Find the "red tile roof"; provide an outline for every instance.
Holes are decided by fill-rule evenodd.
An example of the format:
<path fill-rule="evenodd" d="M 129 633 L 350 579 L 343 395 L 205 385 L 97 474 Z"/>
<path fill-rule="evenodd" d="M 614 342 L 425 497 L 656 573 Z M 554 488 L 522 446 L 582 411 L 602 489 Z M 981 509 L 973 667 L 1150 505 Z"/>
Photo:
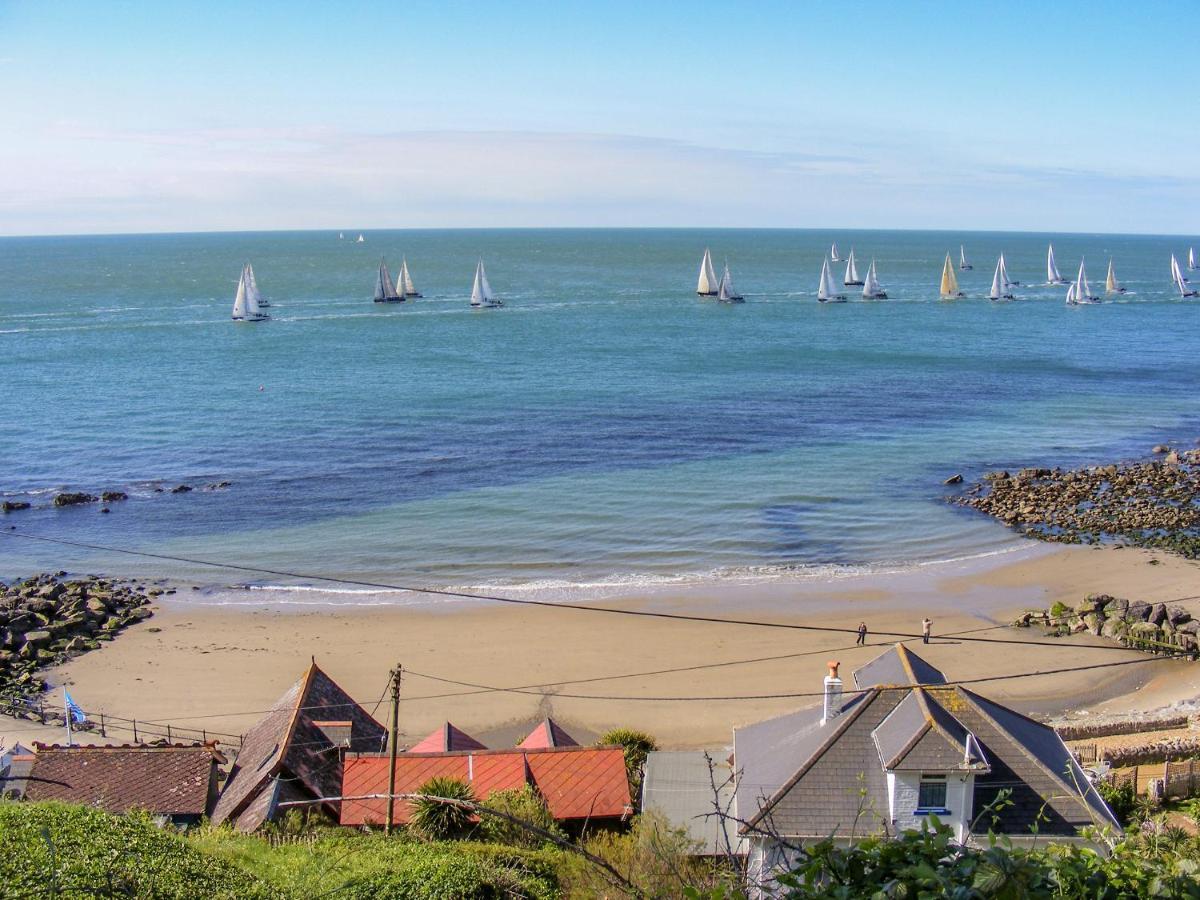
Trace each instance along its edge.
<path fill-rule="evenodd" d="M 143 809 L 156 814 L 187 816 L 200 816 L 208 813 L 215 795 L 216 763 L 224 760 L 212 745 L 166 746 L 65 747 L 37 745 L 25 793 L 26 799 L 33 801 L 55 800 L 98 808 L 113 813 L 124 813 L 134 809 Z"/>
<path fill-rule="evenodd" d="M 471 784 L 477 799 L 484 799 L 496 792 L 532 785 L 543 795 L 552 815 L 558 820 L 621 817 L 629 811 L 630 797 L 623 752 L 620 747 L 598 748 L 567 747 L 536 750 L 485 750 L 478 752 L 432 753 L 399 753 L 396 764 L 396 793 L 413 793 L 432 777 L 452 777 Z M 388 793 L 388 756 L 350 754 L 344 761 L 342 796 L 355 797 Z M 381 824 L 387 819 L 385 799 L 343 800 L 340 821 L 344 825 Z M 405 800 L 396 800 L 395 818 L 398 823 L 408 822 L 411 808 Z"/>
<path fill-rule="evenodd" d="M 450 722 L 446 722 L 407 751 L 411 753 L 446 752 L 479 750 L 486 749 L 485 745 L 459 729 Z"/>
<path fill-rule="evenodd" d="M 552 719 L 546 717 L 518 746 L 524 749 L 542 749 L 551 747 L 578 746 L 578 742 Z"/>

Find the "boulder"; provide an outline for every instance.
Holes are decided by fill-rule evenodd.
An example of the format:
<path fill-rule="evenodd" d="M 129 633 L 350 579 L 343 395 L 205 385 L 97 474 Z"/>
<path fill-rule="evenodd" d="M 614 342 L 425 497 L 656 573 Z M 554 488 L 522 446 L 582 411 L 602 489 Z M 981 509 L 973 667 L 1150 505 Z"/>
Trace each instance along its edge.
<path fill-rule="evenodd" d="M 1160 637 L 1160 631 L 1158 627 L 1148 622 L 1137 622 L 1129 627 L 1129 635 L 1130 639 L 1158 640 Z"/>
<path fill-rule="evenodd" d="M 1167 611 L 1164 603 L 1157 603 L 1152 606 L 1150 614 L 1147 621 L 1157 626 L 1161 627 L 1167 618 Z"/>
<path fill-rule="evenodd" d="M 943 485 L 953 485 L 962 483 L 964 479 L 961 474 L 954 474 L 944 480 Z"/>
<path fill-rule="evenodd" d="M 53 502 L 56 507 L 62 507 L 96 502 L 98 498 L 92 495 L 81 492 L 64 492 L 56 495 Z"/>
<path fill-rule="evenodd" d="M 181 484 L 171 489 L 171 493 L 176 494 L 190 492 L 194 489 L 189 485 L 185 484 Z"/>
<path fill-rule="evenodd" d="M 5 513 L 22 510 L 26 510 L 31 508 L 31 503 L 24 501 L 15 501 L 5 500 L 0 505 L 0 511 Z"/>
<path fill-rule="evenodd" d="M 123 501 L 128 499 L 128 495 L 124 492 L 118 491 L 106 491 L 101 494 L 101 500 L 104 502 L 110 502 Z"/>
<path fill-rule="evenodd" d="M 1112 617 L 1123 618 L 1127 615 L 1131 601 L 1123 598 L 1111 598 L 1103 607 L 1106 616 L 1112 618 Z"/>
<path fill-rule="evenodd" d="M 1200 620 L 1190 620 L 1177 626 L 1177 631 L 1181 633 L 1196 635 L 1200 635 Z"/>
<path fill-rule="evenodd" d="M 1167 607 L 1167 620 L 1173 625 L 1177 627 L 1192 620 L 1191 616 L 1186 610 L 1178 606 Z"/>
<path fill-rule="evenodd" d="M 1101 635 L 1104 637 L 1120 640 L 1127 634 L 1129 627 L 1128 623 L 1119 618 L 1110 618 L 1105 621 L 1101 630 Z"/>
<path fill-rule="evenodd" d="M 1166 445 L 1161 444 L 1153 447 L 1152 452 L 1155 454 L 1163 454 L 1169 452 L 1171 448 Z"/>
<path fill-rule="evenodd" d="M 35 647 L 49 643 L 53 636 L 51 632 L 46 630 L 28 631 L 24 636 L 25 645 Z"/>
<path fill-rule="evenodd" d="M 1084 616 L 1084 621 L 1089 632 L 1094 635 L 1099 636 L 1106 620 L 1098 613 L 1094 612 Z"/>
<path fill-rule="evenodd" d="M 1134 622 L 1145 622 L 1150 615 L 1152 608 L 1150 604 L 1143 601 L 1132 601 L 1129 606 L 1126 616 L 1127 619 Z"/>
<path fill-rule="evenodd" d="M 1101 602 L 1097 597 L 1089 596 L 1076 605 L 1074 610 L 1076 614 L 1081 616 L 1086 615 L 1095 611 L 1101 606 Z"/>
<path fill-rule="evenodd" d="M 1087 624 L 1082 617 L 1074 617 L 1069 624 L 1069 634 L 1076 634 L 1088 630 Z"/>

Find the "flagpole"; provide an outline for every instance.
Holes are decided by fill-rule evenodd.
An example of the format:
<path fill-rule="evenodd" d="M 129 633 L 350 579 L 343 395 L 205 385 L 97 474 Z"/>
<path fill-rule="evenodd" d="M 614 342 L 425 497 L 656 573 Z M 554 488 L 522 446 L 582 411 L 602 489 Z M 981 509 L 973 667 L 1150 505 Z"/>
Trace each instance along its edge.
<path fill-rule="evenodd" d="M 71 721 L 72 715 L 66 689 L 64 685 L 63 689 L 64 709 L 67 737 L 67 747 L 72 746 Z"/>

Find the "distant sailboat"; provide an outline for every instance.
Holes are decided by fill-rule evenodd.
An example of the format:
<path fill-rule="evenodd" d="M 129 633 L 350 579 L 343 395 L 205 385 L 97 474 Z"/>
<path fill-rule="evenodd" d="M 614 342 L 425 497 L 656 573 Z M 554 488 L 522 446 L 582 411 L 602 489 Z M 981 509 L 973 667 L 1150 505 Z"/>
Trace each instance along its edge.
<path fill-rule="evenodd" d="M 697 284 L 696 293 L 701 296 L 716 296 L 719 291 L 719 283 L 714 270 L 710 251 L 707 247 L 703 255 Z"/>
<path fill-rule="evenodd" d="M 1016 299 L 1009 288 L 1005 278 L 1005 268 L 1003 255 L 1001 255 L 996 265 L 993 281 L 988 296 L 990 300 L 997 301 L 1004 301 Z"/>
<path fill-rule="evenodd" d="M 959 289 L 957 280 L 951 258 L 950 253 L 947 253 L 945 260 L 940 286 L 940 295 L 942 299 L 953 299 L 962 298 L 964 295 Z"/>
<path fill-rule="evenodd" d="M 245 264 L 240 276 L 232 312 L 232 320 L 237 321 L 255 322 L 269 319 L 268 315 L 260 311 L 256 296 L 250 291 L 248 274 L 249 264 Z"/>
<path fill-rule="evenodd" d="M 1115 275 L 1113 260 L 1110 258 L 1108 266 L 1106 281 L 1106 294 L 1112 295 L 1115 294 L 1122 294 L 1126 293 L 1126 289 L 1120 284 Z"/>
<path fill-rule="evenodd" d="M 339 231 L 338 239 L 340 240 L 344 240 L 344 233 L 340 232 Z"/>
<path fill-rule="evenodd" d="M 358 243 L 364 243 L 365 241 L 364 235 L 360 233 L 357 238 L 355 242 Z"/>
<path fill-rule="evenodd" d="M 1056 264 L 1053 246 L 1049 244 L 1047 258 L 1047 284 L 1054 285 L 1059 285 L 1067 283 L 1065 279 L 1060 274 Z"/>
<path fill-rule="evenodd" d="M 1193 297 L 1198 296 L 1198 292 L 1190 287 L 1188 281 L 1183 275 L 1177 260 L 1174 254 L 1171 255 L 1171 266 L 1172 280 L 1179 293 L 1182 298 Z"/>
<path fill-rule="evenodd" d="M 831 249 L 831 253 L 830 257 L 832 262 L 840 262 L 841 260 L 836 242 L 833 242 Z"/>
<path fill-rule="evenodd" d="M 248 277 L 247 282 L 247 291 L 252 297 L 257 307 L 270 307 L 271 304 L 262 296 L 258 288 L 253 268 L 251 264 L 247 262 L 246 267 Z"/>
<path fill-rule="evenodd" d="M 1077 278 L 1073 285 L 1073 290 L 1069 291 L 1068 302 L 1074 305 L 1100 303 L 1100 298 L 1092 293 L 1086 274 L 1085 263 L 1082 258 Z"/>
<path fill-rule="evenodd" d="M 959 269 L 965 271 L 974 269 L 973 267 L 967 260 L 965 253 L 965 247 L 960 244 L 960 256 Z"/>
<path fill-rule="evenodd" d="M 862 286 L 863 282 L 858 275 L 856 267 L 854 249 L 852 248 L 848 259 L 844 282 L 845 286 Z"/>
<path fill-rule="evenodd" d="M 482 260 L 481 258 L 477 264 L 471 297 L 470 305 L 475 308 L 491 308 L 504 306 L 502 302 L 495 296 L 488 281 Z"/>
<path fill-rule="evenodd" d="M 828 259 L 823 260 L 818 292 L 818 301 L 823 303 L 840 302 L 845 302 L 847 298 L 845 294 L 838 293 L 834 283 Z"/>
<path fill-rule="evenodd" d="M 398 287 L 405 298 L 421 298 L 423 295 L 415 289 L 407 264 L 406 258 L 403 258 L 401 271 L 398 280 Z"/>
<path fill-rule="evenodd" d="M 887 294 L 882 288 L 877 278 L 875 259 L 872 259 L 867 274 L 862 295 L 864 299 L 887 299 Z"/>
<path fill-rule="evenodd" d="M 731 303 L 744 303 L 744 297 L 737 292 L 733 284 L 728 264 L 726 262 L 718 291 L 718 300 L 722 302 Z"/>
<path fill-rule="evenodd" d="M 1187 264 L 1187 269 L 1193 271 L 1197 269 L 1195 253 L 1194 248 L 1189 248 Z"/>
<path fill-rule="evenodd" d="M 398 294 L 385 261 L 382 257 L 377 274 L 377 280 L 374 292 L 374 302 L 378 303 L 397 302 L 403 302 L 404 297 Z"/>

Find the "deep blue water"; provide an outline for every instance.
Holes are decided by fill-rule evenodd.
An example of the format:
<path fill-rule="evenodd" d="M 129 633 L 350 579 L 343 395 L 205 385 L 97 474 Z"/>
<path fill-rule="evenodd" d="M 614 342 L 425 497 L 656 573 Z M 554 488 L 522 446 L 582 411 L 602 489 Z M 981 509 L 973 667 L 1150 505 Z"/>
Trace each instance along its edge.
<path fill-rule="evenodd" d="M 992 552 L 1015 542 L 1003 527 L 941 503 L 945 475 L 1027 463 L 1070 463 L 1145 452 L 1151 444 L 1200 437 L 1199 304 L 1171 295 L 1169 253 L 1186 256 L 1189 239 L 1138 236 L 785 231 L 521 230 L 368 232 L 363 245 L 327 232 L 0 239 L 0 367 L 4 385 L 0 442 L 0 494 L 38 507 L 0 520 L 20 532 L 279 568 L 446 586 L 527 585 L 664 579 L 793 577 L 842 567 L 899 565 Z M 161 562 L 0 540 L 0 578 L 48 567 L 167 574 L 218 582 L 238 576 Z M 891 300 L 823 306 L 814 301 L 821 258 L 831 240 L 857 251 L 862 273 L 873 256 Z M 1115 303 L 1067 309 L 1064 288 L 1043 286 L 1049 239 L 1068 278 L 1086 254 L 1093 285 L 1101 288 L 1109 256 L 1130 293 Z M 705 245 L 730 264 L 747 303 L 730 307 L 694 296 L 696 270 Z M 370 302 L 379 255 L 396 267 L 405 254 L 424 299 L 394 307 Z M 274 318 L 253 326 L 228 318 L 240 264 L 251 259 Z M 945 304 L 936 298 L 941 259 L 964 242 L 976 268 L 959 276 L 968 299 Z M 1023 286 L 1017 303 L 997 305 L 983 299 L 1000 251 Z M 54 491 L 127 490 L 128 502 L 60 510 L 48 507 Z M 505 309 L 468 309 L 471 273 L 481 254 Z M 153 489 L 226 481 L 230 488 L 174 494 Z"/>

